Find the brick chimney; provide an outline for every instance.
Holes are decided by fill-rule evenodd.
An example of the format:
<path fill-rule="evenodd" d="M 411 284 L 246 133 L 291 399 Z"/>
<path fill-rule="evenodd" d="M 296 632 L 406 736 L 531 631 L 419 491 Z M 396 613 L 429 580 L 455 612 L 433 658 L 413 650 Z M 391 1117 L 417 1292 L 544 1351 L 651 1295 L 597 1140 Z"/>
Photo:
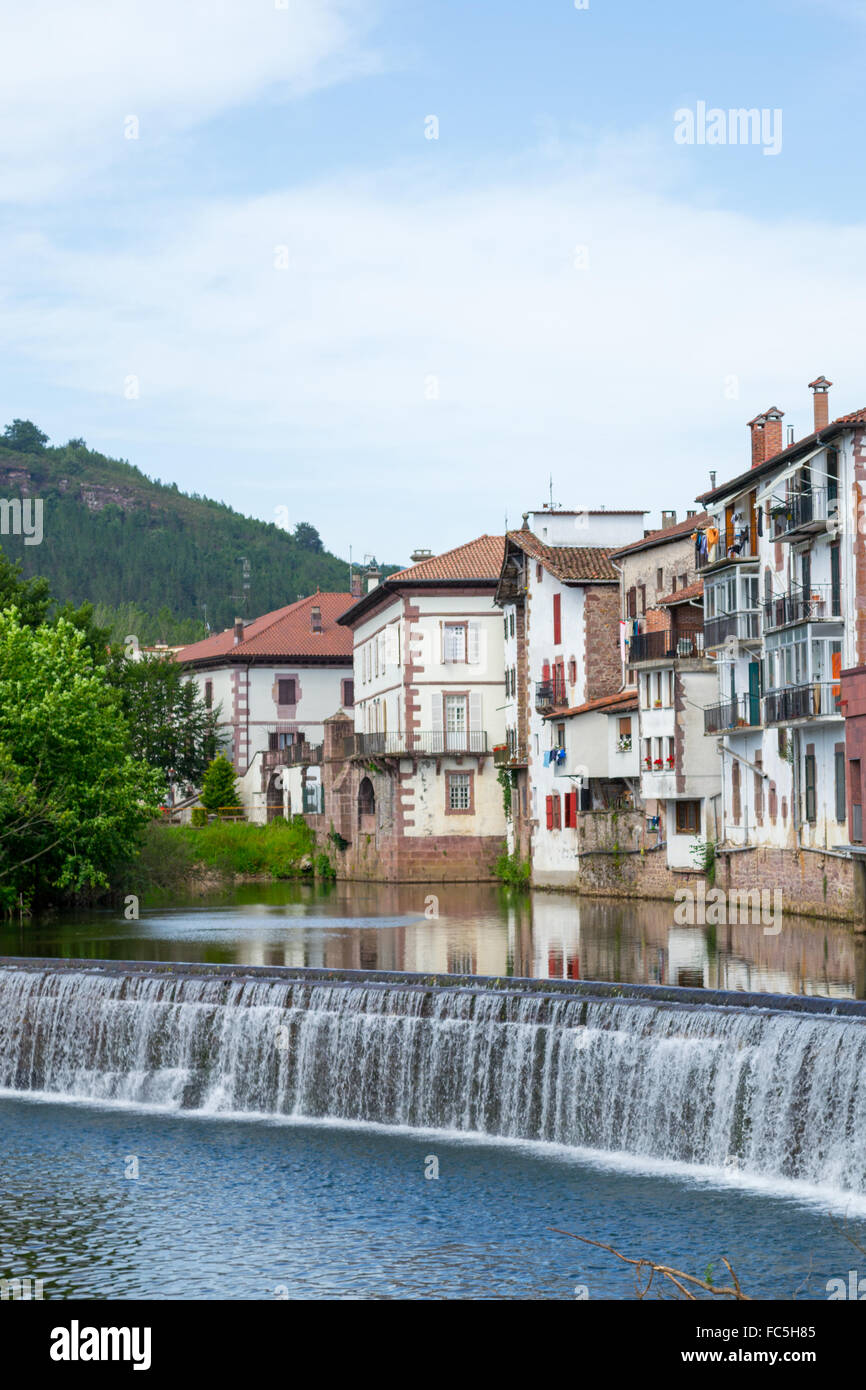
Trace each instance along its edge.
<path fill-rule="evenodd" d="M 362 595 L 362 577 L 360 573 L 353 573 L 351 577 L 350 591 L 353 598 L 360 598 Z"/>
<path fill-rule="evenodd" d="M 783 450 L 783 430 L 782 421 L 784 413 L 776 407 L 772 407 L 765 412 L 764 439 L 764 459 L 770 459 Z"/>
<path fill-rule="evenodd" d="M 814 430 L 817 433 L 827 426 L 829 419 L 829 389 L 833 383 L 821 376 L 808 384 L 813 393 L 813 408 Z"/>
<path fill-rule="evenodd" d="M 747 423 L 751 433 L 751 466 L 755 467 L 763 462 L 765 442 L 764 435 L 765 418 L 764 414 L 759 414 Z"/>
<path fill-rule="evenodd" d="M 234 645 L 236 645 L 243 640 L 244 628 L 244 621 L 240 618 L 236 617 L 234 623 Z"/>
<path fill-rule="evenodd" d="M 323 631 L 322 616 L 321 608 L 315 605 L 311 610 L 311 630 L 315 633 L 319 633 Z"/>

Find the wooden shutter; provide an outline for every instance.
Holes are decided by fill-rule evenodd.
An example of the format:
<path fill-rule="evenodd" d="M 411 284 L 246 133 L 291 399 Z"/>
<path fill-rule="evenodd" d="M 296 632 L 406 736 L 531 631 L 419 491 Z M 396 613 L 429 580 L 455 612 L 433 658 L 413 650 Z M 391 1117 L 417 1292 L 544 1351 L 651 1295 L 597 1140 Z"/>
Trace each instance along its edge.
<path fill-rule="evenodd" d="M 480 692 L 472 692 L 469 696 L 469 707 L 468 711 L 469 721 L 469 729 L 473 731 L 477 731 L 481 730 L 483 726 L 482 705 L 482 697 Z"/>
<path fill-rule="evenodd" d="M 444 726 L 444 720 L 443 695 L 440 691 L 431 693 L 432 717 L 432 731 L 435 733 L 442 733 Z"/>
<path fill-rule="evenodd" d="M 548 829 L 553 829 L 553 796 L 549 794 L 546 798 L 546 824 Z"/>
<path fill-rule="evenodd" d="M 561 633 L 561 594 L 556 592 L 553 596 L 553 639 L 554 645 L 560 645 L 562 640 Z"/>
<path fill-rule="evenodd" d="M 571 815 L 570 816 L 570 823 L 572 827 L 576 827 L 578 810 L 578 793 L 576 789 L 570 792 L 568 797 L 570 804 Z"/>
<path fill-rule="evenodd" d="M 480 635 L 479 624 L 471 622 L 468 624 L 467 641 L 467 659 L 470 664 L 478 664 L 480 659 Z"/>

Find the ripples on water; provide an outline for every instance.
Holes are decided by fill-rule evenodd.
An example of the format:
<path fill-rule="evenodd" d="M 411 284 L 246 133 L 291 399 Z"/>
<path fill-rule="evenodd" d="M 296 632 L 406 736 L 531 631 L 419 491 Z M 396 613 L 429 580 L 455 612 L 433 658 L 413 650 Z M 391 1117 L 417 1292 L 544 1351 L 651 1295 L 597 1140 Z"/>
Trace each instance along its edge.
<path fill-rule="evenodd" d="M 0 954 L 277 965 L 463 973 L 497 976 L 594 979 L 772 992 L 866 998 L 866 943 L 846 926 L 786 916 L 778 936 L 765 936 L 762 925 L 683 927 L 674 924 L 672 903 L 635 900 L 580 899 L 565 894 L 525 894 L 488 885 L 416 885 L 283 883 L 246 885 L 230 894 L 143 909 L 139 920 L 125 921 L 122 912 L 108 911 L 0 927 Z M 439 916 L 427 917 L 433 892 Z"/>
<path fill-rule="evenodd" d="M 826 1298 L 827 1279 L 847 1276 L 852 1252 L 821 1208 L 715 1185 L 584 1163 L 574 1156 L 375 1130 L 169 1117 L 145 1113 L 0 1099 L 4 1179 L 0 1207 L 0 1275 L 44 1279 L 44 1297 L 274 1299 L 284 1290 L 290 1298 L 571 1299 L 583 1284 L 591 1299 L 632 1297 L 631 1277 L 613 1258 L 546 1230 L 558 1225 L 702 1275 L 709 1263 L 722 1276 L 721 1254 L 728 1256 L 748 1290 L 764 1297 Z M 439 1159 L 439 1180 L 425 1180 L 425 1160 L 432 1154 Z M 139 1179 L 123 1177 L 130 1155 L 138 1157 Z"/>

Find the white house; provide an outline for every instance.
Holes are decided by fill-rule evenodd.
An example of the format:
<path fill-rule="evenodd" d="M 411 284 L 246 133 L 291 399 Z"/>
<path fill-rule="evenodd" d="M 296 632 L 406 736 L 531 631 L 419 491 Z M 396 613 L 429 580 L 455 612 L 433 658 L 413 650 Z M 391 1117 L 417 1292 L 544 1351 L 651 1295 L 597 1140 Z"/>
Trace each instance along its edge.
<path fill-rule="evenodd" d="M 533 881 L 541 885 L 576 886 L 578 831 L 572 821 L 575 799 L 563 794 L 580 790 L 575 780 L 593 752 L 587 721 L 577 721 L 562 758 L 550 758 L 565 734 L 556 715 L 621 691 L 624 685 L 619 633 L 619 576 L 610 559 L 611 551 L 643 535 L 644 511 L 568 511 L 546 508 L 526 514 L 522 530 L 508 533 L 497 599 L 503 613 L 506 677 L 506 747 L 500 760 L 513 774 L 510 848 L 522 858 L 531 858 Z"/>
<path fill-rule="evenodd" d="M 370 843 L 364 846 L 371 876 L 394 878 L 475 878 L 489 876 L 505 837 L 504 801 L 493 763 L 493 748 L 505 739 L 502 617 L 493 603 L 503 555 L 503 537 L 485 535 L 440 556 L 431 556 L 371 586 L 338 620 L 353 642 L 355 705 L 351 804 L 334 814 L 350 830 L 365 829 Z M 347 784 L 341 779 L 339 795 L 345 803 Z"/>
<path fill-rule="evenodd" d="M 279 771 L 298 763 L 304 750 L 322 745 L 325 719 L 342 709 L 353 709 L 354 689 L 351 633 L 337 621 L 357 599 L 350 593 L 317 593 L 249 622 L 237 620 L 234 627 L 179 650 L 175 655 L 199 686 L 208 704 L 220 708 L 220 726 L 225 735 L 227 751 L 235 766 L 246 810 L 252 819 L 264 819 L 268 812 L 281 814 L 287 809 L 285 777 Z"/>

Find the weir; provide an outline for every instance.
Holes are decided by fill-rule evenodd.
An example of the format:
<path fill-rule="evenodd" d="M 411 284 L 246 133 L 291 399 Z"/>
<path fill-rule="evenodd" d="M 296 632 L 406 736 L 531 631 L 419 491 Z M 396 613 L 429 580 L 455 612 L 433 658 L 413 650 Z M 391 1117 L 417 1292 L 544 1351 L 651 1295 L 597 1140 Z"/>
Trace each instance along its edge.
<path fill-rule="evenodd" d="M 849 1001 L 567 981 L 542 981 L 289 968 L 13 959 L 0 959 L 0 1088 L 66 1098 L 161 1106 L 171 1110 L 323 1118 L 537 1140 L 631 1156 L 737 1169 L 748 1175 L 797 1181 L 855 1194 L 866 1194 L 866 1004 Z"/>

